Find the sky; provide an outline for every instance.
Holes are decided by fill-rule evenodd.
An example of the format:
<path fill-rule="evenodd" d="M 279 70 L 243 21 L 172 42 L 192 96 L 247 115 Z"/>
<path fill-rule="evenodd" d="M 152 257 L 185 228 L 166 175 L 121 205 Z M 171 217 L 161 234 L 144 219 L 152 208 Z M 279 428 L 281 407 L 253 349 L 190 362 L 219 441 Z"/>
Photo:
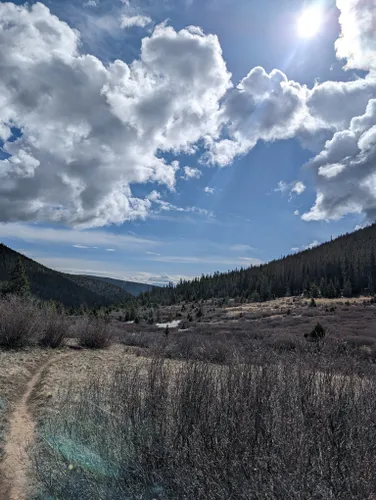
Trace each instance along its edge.
<path fill-rule="evenodd" d="M 318 244 L 376 220 L 376 0 L 158 0 L 46 0 L 42 2 L 0 2 L 0 241 L 53 269 L 159 284 L 262 263 Z"/>

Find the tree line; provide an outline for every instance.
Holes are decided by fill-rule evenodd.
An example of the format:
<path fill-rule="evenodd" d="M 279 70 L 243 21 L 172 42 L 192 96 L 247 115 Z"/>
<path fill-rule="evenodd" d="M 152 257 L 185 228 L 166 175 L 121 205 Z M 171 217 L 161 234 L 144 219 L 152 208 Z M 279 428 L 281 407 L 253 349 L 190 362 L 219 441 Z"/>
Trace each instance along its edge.
<path fill-rule="evenodd" d="M 204 275 L 191 281 L 181 281 L 175 286 L 171 284 L 163 288 L 157 288 L 142 295 L 140 300 L 144 303 L 151 302 L 170 304 L 186 301 L 203 300 L 213 298 L 237 298 L 241 300 L 264 301 L 278 297 L 302 295 L 316 298 L 321 296 L 329 298 L 357 296 L 361 294 L 370 295 L 375 294 L 376 278 L 376 223 L 353 233 L 348 233 L 322 245 L 258 266 L 238 269 L 225 273 L 217 272 L 211 275 Z"/>

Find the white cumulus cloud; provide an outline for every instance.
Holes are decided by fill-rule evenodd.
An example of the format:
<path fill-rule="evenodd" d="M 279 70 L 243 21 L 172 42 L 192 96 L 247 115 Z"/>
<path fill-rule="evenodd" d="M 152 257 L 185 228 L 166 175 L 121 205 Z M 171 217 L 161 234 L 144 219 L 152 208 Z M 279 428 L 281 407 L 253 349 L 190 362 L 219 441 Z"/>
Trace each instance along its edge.
<path fill-rule="evenodd" d="M 81 54 L 79 33 L 50 13 L 49 9 L 39 2 L 31 6 L 17 6 L 11 3 L 0 3 L 0 129 L 3 138 L 9 135 L 9 125 L 21 130 L 21 137 L 12 142 L 5 142 L 3 149 L 7 157 L 0 162 L 0 217 L 2 221 L 41 220 L 60 222 L 84 227 L 104 225 L 147 216 L 151 208 L 150 200 L 133 197 L 131 185 L 135 183 L 156 182 L 174 188 L 176 167 L 161 158 L 161 152 L 189 152 L 199 139 L 216 131 L 214 116 L 219 108 L 219 101 L 231 83 L 217 37 L 192 29 L 184 29 L 178 32 L 166 25 L 157 26 L 151 35 L 143 39 L 139 58 L 128 65 L 119 59 L 106 66 L 97 58 L 87 54 Z"/>
<path fill-rule="evenodd" d="M 232 83 L 217 36 L 204 33 L 199 27 L 191 26 L 178 31 L 164 23 L 155 27 L 151 34 L 142 39 L 139 57 L 128 64 L 120 60 L 105 64 L 96 57 L 81 52 L 80 33 L 55 16 L 41 3 L 19 6 L 11 3 L 0 2 L 0 139 L 4 141 L 0 172 L 0 221 L 49 221 L 84 227 L 93 227 L 146 217 L 153 212 L 153 204 L 159 204 L 160 210 L 179 210 L 166 202 L 133 196 L 133 184 L 152 182 L 174 189 L 179 163 L 164 160 L 165 154 L 196 153 L 198 143 L 208 149 L 200 161 L 219 166 L 229 165 L 236 156 L 247 153 L 260 141 L 273 141 L 298 137 L 303 145 L 318 153 L 310 164 L 316 175 L 317 197 L 315 205 L 303 218 L 309 220 L 336 218 L 351 212 L 363 212 L 371 218 L 376 210 L 376 177 L 374 103 L 376 99 L 376 12 L 374 0 L 337 0 L 340 16 L 341 34 L 336 43 L 337 55 L 349 69 L 360 69 L 368 74 L 345 82 L 324 82 L 311 88 L 291 80 L 280 70 L 265 71 L 262 67 L 254 67 L 237 85 Z M 150 19 L 142 15 L 123 17 L 123 27 L 146 26 Z M 298 181 L 295 185 L 285 185 L 290 194 L 302 194 L 305 186 Z M 184 172 L 187 179 L 197 178 L 199 170 L 186 167 Z M 20 137 L 11 139 L 11 127 L 18 129 Z"/>
<path fill-rule="evenodd" d="M 292 186 L 290 193 L 293 194 L 293 193 L 298 195 L 302 194 L 305 191 L 306 187 L 303 182 L 299 181 L 296 181 Z"/>
<path fill-rule="evenodd" d="M 286 182 L 282 180 L 278 182 L 277 186 L 274 190 L 274 192 L 279 192 L 283 194 L 289 192 L 290 196 L 290 200 L 293 195 L 300 195 L 305 191 L 306 187 L 304 183 L 300 181 L 294 181 L 290 183 L 286 183 Z"/>
<path fill-rule="evenodd" d="M 182 176 L 183 179 L 188 180 L 193 179 L 197 179 L 201 177 L 202 173 L 199 169 L 186 166 L 185 166 L 183 170 L 184 170 L 184 176 Z"/>
<path fill-rule="evenodd" d="M 374 0 L 337 0 L 337 6 L 340 10 L 340 22 L 342 30 L 341 37 L 336 41 L 337 57 L 347 60 L 347 68 L 367 70 L 376 69 L 376 60 L 375 56 L 376 50 L 376 38 L 375 34 L 376 30 L 376 5 Z"/>
<path fill-rule="evenodd" d="M 303 214 L 303 220 L 337 219 L 348 213 L 357 213 L 364 212 L 369 219 L 374 219 L 376 215 L 376 98 L 369 102 L 365 113 L 361 116 L 353 118 L 348 129 L 335 134 L 332 140 L 327 142 L 324 150 L 309 163 L 310 167 L 316 171 L 317 187 L 317 196 L 315 204 L 308 213 Z"/>
<path fill-rule="evenodd" d="M 121 27 L 124 28 L 139 27 L 143 28 L 145 27 L 153 21 L 150 17 L 141 15 L 137 15 L 135 16 L 123 16 L 121 20 Z"/>

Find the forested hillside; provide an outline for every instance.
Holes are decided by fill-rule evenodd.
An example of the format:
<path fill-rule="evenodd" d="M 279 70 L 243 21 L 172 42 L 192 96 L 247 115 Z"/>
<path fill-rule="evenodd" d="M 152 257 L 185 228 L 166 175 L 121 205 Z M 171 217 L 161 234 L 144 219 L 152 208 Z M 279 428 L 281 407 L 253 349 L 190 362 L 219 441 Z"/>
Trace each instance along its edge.
<path fill-rule="evenodd" d="M 18 260 L 20 259 L 25 270 L 26 275 L 30 285 L 30 290 L 33 295 L 43 300 L 52 300 L 63 304 L 68 307 L 72 307 L 77 308 L 82 305 L 94 307 L 106 306 L 126 300 L 131 296 L 121 289 L 102 282 L 94 283 L 92 279 L 84 280 L 79 280 L 74 276 L 61 273 L 50 269 L 34 261 L 2 244 L 0 244 L 0 288 L 5 287 Z"/>
<path fill-rule="evenodd" d="M 132 298 L 133 296 L 123 288 L 114 284 L 105 281 L 99 278 L 93 276 L 64 274 L 66 277 L 75 283 L 95 293 L 105 297 L 112 303 L 119 303 L 123 302 Z"/>
<path fill-rule="evenodd" d="M 173 303 L 183 300 L 193 300 L 206 299 L 214 297 L 235 297 L 258 301 L 263 301 L 276 297 L 280 297 L 288 295 L 298 295 L 304 293 L 313 297 L 321 296 L 331 298 L 342 296 L 349 297 L 361 294 L 374 294 L 376 281 L 376 224 L 350 234 L 346 234 L 319 246 L 296 254 L 290 255 L 260 266 L 237 270 L 226 273 L 216 273 L 212 275 L 206 275 L 189 282 L 181 282 L 177 286 L 157 289 L 145 295 L 145 300 L 167 303 Z"/>
<path fill-rule="evenodd" d="M 92 276 L 85 276 L 91 278 L 97 281 L 102 281 L 110 284 L 120 288 L 124 290 L 134 296 L 138 296 L 142 293 L 150 291 L 155 287 L 144 283 L 141 283 L 116 279 L 106 277 Z"/>

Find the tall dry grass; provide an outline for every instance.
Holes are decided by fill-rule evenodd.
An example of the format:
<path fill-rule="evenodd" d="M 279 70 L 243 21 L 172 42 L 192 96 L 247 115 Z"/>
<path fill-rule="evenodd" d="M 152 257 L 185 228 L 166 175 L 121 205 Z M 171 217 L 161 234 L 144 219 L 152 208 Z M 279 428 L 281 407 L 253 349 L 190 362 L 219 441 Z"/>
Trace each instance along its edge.
<path fill-rule="evenodd" d="M 232 364 L 215 365 L 204 362 L 183 362 L 171 364 L 160 359 L 152 359 L 137 366 L 122 366 L 112 372 L 90 381 L 78 393 L 72 388 L 63 399 L 54 417 L 39 426 L 39 439 L 33 455 L 35 467 L 40 486 L 39 498 L 90 499 L 214 499 L 365 500 L 376 491 L 376 415 L 375 380 L 358 377 L 355 372 L 339 377 L 329 366 L 325 371 L 307 370 L 306 366 L 270 365 L 260 359 L 258 366 L 250 364 Z"/>

